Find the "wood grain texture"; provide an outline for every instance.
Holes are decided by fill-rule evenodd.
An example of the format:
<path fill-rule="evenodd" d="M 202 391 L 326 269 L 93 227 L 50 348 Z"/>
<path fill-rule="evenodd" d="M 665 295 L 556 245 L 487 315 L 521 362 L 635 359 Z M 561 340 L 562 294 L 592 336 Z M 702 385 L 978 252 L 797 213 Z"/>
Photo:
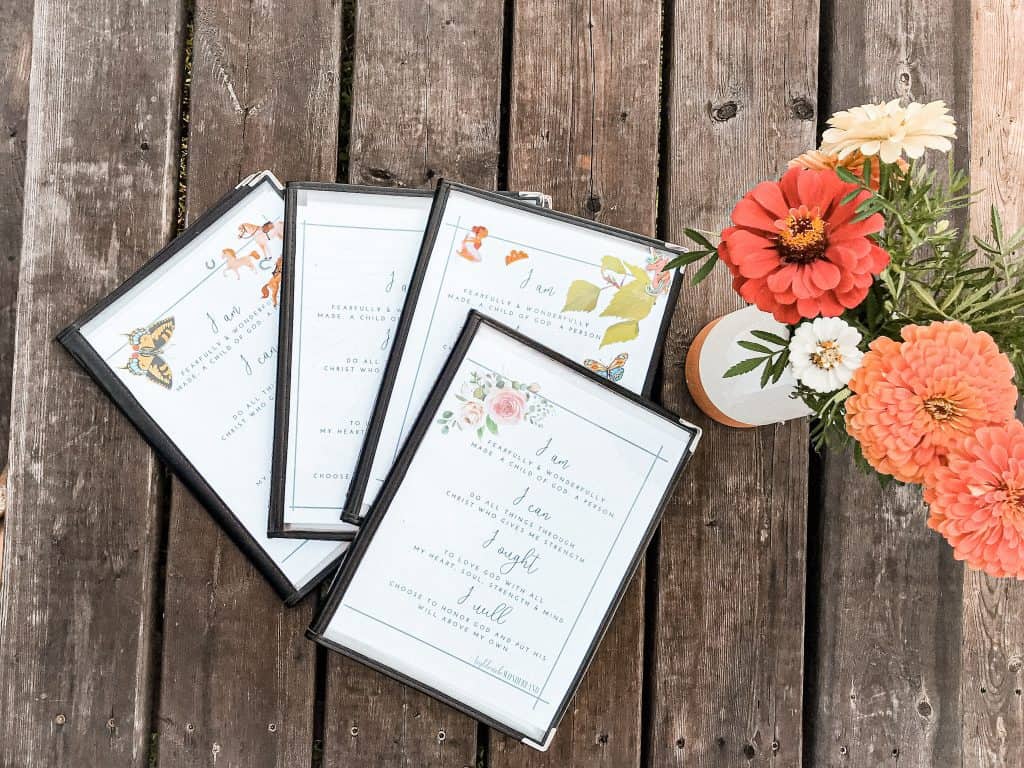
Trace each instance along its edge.
<path fill-rule="evenodd" d="M 847 456 L 829 455 L 823 465 L 817 517 L 821 540 L 816 558 L 822 565 L 808 589 L 816 591 L 816 657 L 807 662 L 815 668 L 808 761 L 826 766 L 841 760 L 848 766 L 959 766 L 959 671 L 961 570 L 941 538 L 926 528 L 926 512 L 916 489 L 881 489 L 876 479 L 861 474 Z M 867 102 L 902 97 L 923 101 L 945 99 L 959 122 L 958 156 L 963 163 L 967 137 L 969 21 L 964 3 L 953 0 L 842 0 L 833 4 L 826 32 L 831 77 L 823 86 L 829 95 L 824 114 Z"/>
<path fill-rule="evenodd" d="M 648 234 L 654 234 L 657 199 L 661 0 L 612 0 L 605 2 L 546 0 L 515 4 L 510 115 L 509 186 L 514 189 L 536 189 L 552 194 L 556 209 Z M 640 765 L 644 624 L 644 568 L 642 564 L 548 752 L 539 753 L 495 732 L 491 734 L 490 768 L 538 766 L 605 766 L 621 768 Z"/>
<path fill-rule="evenodd" d="M 661 529 L 657 575 L 658 590 L 651 686 L 650 764 L 660 766 L 799 765 L 801 759 L 807 460 L 807 425 L 801 421 L 753 430 L 734 430 L 709 423 L 689 401 L 683 379 L 683 360 L 690 341 L 708 321 L 743 305 L 722 268 L 698 289 L 683 289 L 666 347 L 663 398 L 667 406 L 706 427 L 705 435 L 672 500 Z M 737 197 L 763 179 L 777 177 L 787 160 L 814 143 L 818 16 L 816 0 L 759 3 L 733 0 L 726 2 L 676 2 L 674 7 L 667 88 L 669 153 L 664 205 L 669 239 L 680 241 L 684 225 L 720 231 Z"/>
<path fill-rule="evenodd" d="M 10 501 L 0 620 L 0 765 L 24 768 L 59 766 L 146 766 L 150 729 L 151 653 L 156 585 L 154 579 L 158 522 L 154 459 L 142 439 L 53 339 L 56 332 L 131 274 L 169 236 L 172 213 L 181 8 L 178 0 L 94 0 L 72 9 L 64 0 L 40 0 L 35 4 L 24 194 L 23 247 L 18 299 L 11 435 Z"/>
<path fill-rule="evenodd" d="M 357 11 L 349 181 L 353 183 L 413 187 L 433 186 L 439 177 L 492 189 L 497 179 L 503 19 L 503 0 L 365 0 L 357 4 Z"/>
<path fill-rule="evenodd" d="M 429 187 L 442 177 L 492 189 L 497 179 L 503 13 L 501 0 L 423 0 L 414 4 L 397 0 L 365 0 L 357 4 L 349 174 L 352 183 L 408 187 Z M 477 722 L 430 698 L 335 654 L 328 654 L 323 753 L 324 765 L 357 765 L 372 754 L 375 766 L 421 768 L 474 766 L 477 758 Z"/>
<path fill-rule="evenodd" d="M 316 648 L 303 635 L 312 615 L 311 602 L 287 610 L 271 588 L 179 482 L 173 482 L 166 569 L 165 618 L 158 731 L 160 766 L 307 766 L 312 756 Z M 188 221 L 193 220 L 248 174 L 269 167 L 283 180 L 334 180 L 339 96 L 340 9 L 329 0 L 271 0 L 264 2 L 199 0 L 195 8 L 187 203 Z"/>
<path fill-rule="evenodd" d="M 848 764 L 852 766 L 959 766 L 959 714 L 958 701 L 960 569 L 954 565 L 949 548 L 934 534 L 923 530 L 927 514 L 919 489 L 910 487 L 883 489 L 875 478 L 861 476 L 848 455 L 836 454 L 825 457 L 821 493 L 820 582 L 809 587 L 818 591 L 818 609 L 812 623 L 817 627 L 814 700 L 808 703 L 812 720 L 809 761 L 814 765 Z"/>
<path fill-rule="evenodd" d="M 1011 580 L 997 580 L 966 568 L 964 573 L 961 696 L 963 716 L 963 765 L 967 768 L 1010 768 L 1021 763 L 1024 747 L 1024 586 Z M 971 224 L 974 232 L 988 232 L 988 206 L 995 204 L 1001 212 L 1008 232 L 1024 224 L 1024 188 L 1020 185 L 1024 170 L 1024 65 L 1018 53 L 1024 42 L 1024 4 L 1018 0 L 974 0 L 972 26 L 971 173 L 973 189 L 982 191 L 974 209 Z"/>
<path fill-rule="evenodd" d="M 16 302 L 21 239 L 22 209 L 25 162 L 33 5 L 32 0 L 0 0 L 0 19 L 4 20 L 4 33 L 0 38 L 0 153 L 0 469 L 7 464 L 10 407 L 16 320 Z M 3 513 L 0 511 L 0 564 L 3 558 Z"/>
<path fill-rule="evenodd" d="M 29 79 L 31 56 L 33 3 L 29 0 L 0 0 L 0 16 L 4 21 L 4 33 L 0 38 L 0 134 L 0 273 L 0 465 L 6 464 L 9 427 L 9 409 L 13 364 L 18 268 L 21 245 L 22 208 L 25 165 Z"/>

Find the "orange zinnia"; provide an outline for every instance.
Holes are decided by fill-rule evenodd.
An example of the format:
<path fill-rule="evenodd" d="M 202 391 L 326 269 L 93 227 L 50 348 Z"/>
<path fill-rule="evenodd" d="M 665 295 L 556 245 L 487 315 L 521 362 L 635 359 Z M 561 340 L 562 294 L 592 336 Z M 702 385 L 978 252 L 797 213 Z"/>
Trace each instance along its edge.
<path fill-rule="evenodd" d="M 874 341 L 848 386 L 855 393 L 846 401 L 846 425 L 848 433 L 860 443 L 865 458 L 875 469 L 905 482 L 922 483 L 928 473 L 941 466 L 949 448 L 981 427 L 1001 424 L 1011 419 L 1018 393 L 1013 383 L 1013 366 L 987 333 L 976 333 L 964 323 L 950 321 L 903 328 L 903 343 L 882 336 Z"/>
<path fill-rule="evenodd" d="M 731 216 L 734 225 L 724 230 L 717 254 L 733 274 L 733 288 L 743 299 L 788 325 L 820 316 L 833 317 L 859 305 L 866 297 L 875 277 L 889 264 L 890 256 L 869 237 L 883 229 L 885 219 L 878 213 L 856 220 L 858 205 L 871 194 L 841 180 L 833 170 L 815 171 L 791 167 L 778 182 L 767 181 L 757 185 L 736 204 Z M 853 199 L 843 202 L 850 193 L 857 193 Z"/>
<path fill-rule="evenodd" d="M 854 150 L 841 159 L 838 155 L 815 150 L 810 150 L 788 162 L 788 168 L 801 168 L 811 170 L 833 170 L 842 167 L 863 178 L 863 172 L 865 157 L 859 150 Z M 878 162 L 873 162 L 870 185 L 873 189 L 879 190 L 880 166 Z M 910 167 L 904 160 L 899 159 L 896 164 L 905 173 Z"/>
<path fill-rule="evenodd" d="M 982 428 L 952 449 L 947 456 L 948 465 L 935 470 L 929 478 L 924 497 L 931 507 L 928 525 L 943 535 L 953 547 L 956 558 L 993 576 L 1024 578 L 1024 424 L 1015 420 L 1001 426 Z"/>

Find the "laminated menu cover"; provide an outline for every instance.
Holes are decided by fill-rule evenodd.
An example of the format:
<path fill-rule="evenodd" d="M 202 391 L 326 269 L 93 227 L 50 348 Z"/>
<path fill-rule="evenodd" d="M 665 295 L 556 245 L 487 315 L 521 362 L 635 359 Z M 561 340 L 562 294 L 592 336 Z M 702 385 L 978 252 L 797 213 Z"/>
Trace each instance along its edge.
<path fill-rule="evenodd" d="M 114 292 L 59 334 L 58 340 L 91 375 L 287 602 L 295 603 L 331 571 L 348 545 L 342 542 L 270 539 L 266 535 L 270 487 L 278 334 L 277 294 L 281 270 L 284 205 L 282 185 L 267 171 L 248 178 L 151 259 Z"/>
<path fill-rule="evenodd" d="M 300 182 L 287 185 L 283 265 L 279 301 L 281 318 L 278 351 L 278 380 L 273 472 L 268 536 L 351 540 L 357 527 L 340 519 L 367 427 L 371 417 L 431 209 L 434 191 L 352 185 Z M 498 194 L 549 207 L 549 198 L 534 192 Z"/>
<path fill-rule="evenodd" d="M 325 646 L 363 662 L 537 748 L 546 748 L 605 632 L 661 516 L 673 486 L 700 439 L 700 429 L 505 326 L 472 311 L 371 511 L 308 635 Z"/>
<path fill-rule="evenodd" d="M 343 519 L 357 524 L 371 507 L 463 325 L 467 312 L 474 309 L 492 316 L 635 393 L 649 396 L 681 280 L 678 272 L 665 267 L 684 248 L 563 213 L 537 208 L 498 194 L 448 182 L 439 183 L 417 261 L 354 477 L 350 481 Z"/>

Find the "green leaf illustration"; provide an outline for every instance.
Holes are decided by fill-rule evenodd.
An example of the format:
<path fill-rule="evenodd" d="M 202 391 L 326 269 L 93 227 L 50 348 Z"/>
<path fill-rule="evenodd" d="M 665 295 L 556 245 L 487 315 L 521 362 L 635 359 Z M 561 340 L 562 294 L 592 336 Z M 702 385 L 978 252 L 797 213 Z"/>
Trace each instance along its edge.
<path fill-rule="evenodd" d="M 497 435 L 498 433 L 498 427 L 490 415 L 487 415 L 485 423 L 487 428 L 492 434 Z"/>
<path fill-rule="evenodd" d="M 649 315 L 655 303 L 657 297 L 651 295 L 645 290 L 650 281 L 642 281 L 638 279 L 630 282 L 624 287 L 616 291 L 608 305 L 602 312 L 600 316 L 612 316 L 637 321 L 644 319 Z"/>
<path fill-rule="evenodd" d="M 650 278 L 646 270 L 642 267 L 631 264 L 625 264 L 629 271 L 636 280 L 642 284 L 644 288 L 650 285 Z"/>
<path fill-rule="evenodd" d="M 639 333 L 639 323 L 635 320 L 630 320 L 611 325 L 606 331 L 601 342 L 600 347 L 610 344 L 624 342 L 632 340 L 638 337 Z"/>
<path fill-rule="evenodd" d="M 587 312 L 591 311 L 596 307 L 601 287 L 584 280 L 575 280 L 570 285 L 562 311 L 582 311 Z"/>
<path fill-rule="evenodd" d="M 616 257 L 610 255 L 606 255 L 602 257 L 601 265 L 602 269 L 619 274 L 626 274 L 626 267 L 622 261 Z"/>

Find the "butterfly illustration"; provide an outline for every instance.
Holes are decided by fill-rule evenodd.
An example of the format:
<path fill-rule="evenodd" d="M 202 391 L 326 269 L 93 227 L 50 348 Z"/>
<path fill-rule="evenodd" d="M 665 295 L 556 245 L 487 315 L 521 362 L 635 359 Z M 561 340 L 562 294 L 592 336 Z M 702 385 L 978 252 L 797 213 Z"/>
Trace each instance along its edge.
<path fill-rule="evenodd" d="M 148 327 L 137 328 L 127 335 L 133 351 L 124 368 L 135 375 L 144 376 L 169 390 L 172 385 L 172 370 L 160 353 L 172 336 L 175 326 L 174 317 L 168 317 L 152 324 Z"/>
<path fill-rule="evenodd" d="M 595 373 L 613 382 L 619 382 L 623 377 L 625 364 L 628 358 L 628 353 L 622 353 L 615 357 L 607 366 L 596 360 L 588 359 L 583 362 L 584 366 Z"/>
<path fill-rule="evenodd" d="M 505 256 L 505 263 L 507 267 L 516 262 L 530 257 L 525 251 L 517 250 L 512 250 Z"/>

